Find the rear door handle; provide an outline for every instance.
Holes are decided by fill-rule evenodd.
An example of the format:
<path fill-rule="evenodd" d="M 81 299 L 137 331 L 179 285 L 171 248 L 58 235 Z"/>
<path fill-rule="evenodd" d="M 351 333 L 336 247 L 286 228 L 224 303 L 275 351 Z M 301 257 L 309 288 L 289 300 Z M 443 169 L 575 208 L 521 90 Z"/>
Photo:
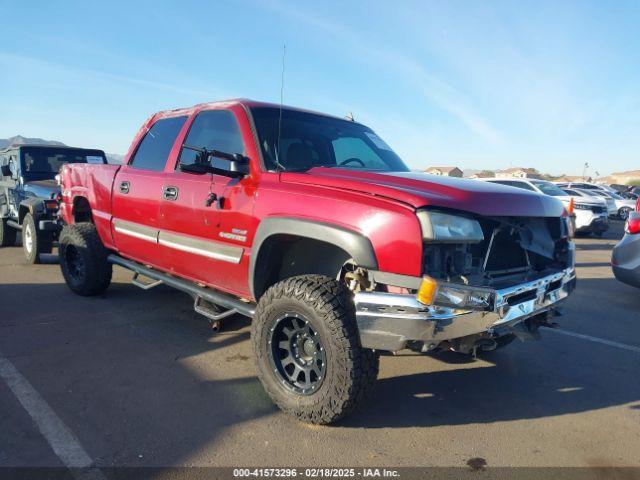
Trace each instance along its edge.
<path fill-rule="evenodd" d="M 119 189 L 122 194 L 128 194 L 130 190 L 130 182 L 128 181 L 122 181 L 119 186 Z"/>
<path fill-rule="evenodd" d="M 178 196 L 178 188 L 173 186 L 165 186 L 163 189 L 163 198 L 166 200 L 176 200 Z"/>

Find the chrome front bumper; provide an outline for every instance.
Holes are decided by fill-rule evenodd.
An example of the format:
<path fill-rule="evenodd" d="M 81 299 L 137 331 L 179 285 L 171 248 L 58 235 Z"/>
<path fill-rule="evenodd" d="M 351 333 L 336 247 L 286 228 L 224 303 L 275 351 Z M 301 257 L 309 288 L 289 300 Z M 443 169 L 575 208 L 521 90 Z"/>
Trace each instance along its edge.
<path fill-rule="evenodd" d="M 513 326 L 529 318 L 556 308 L 571 292 L 575 285 L 575 270 L 571 268 L 560 272 L 508 288 L 493 290 L 491 306 L 485 310 L 461 310 L 433 305 L 428 306 L 418 302 L 414 295 L 395 294 L 376 292 L 363 292 L 355 294 L 356 316 L 362 347 L 390 351 L 397 351 L 405 348 L 408 341 L 420 341 L 434 346 L 443 341 L 480 333 L 496 328 Z"/>

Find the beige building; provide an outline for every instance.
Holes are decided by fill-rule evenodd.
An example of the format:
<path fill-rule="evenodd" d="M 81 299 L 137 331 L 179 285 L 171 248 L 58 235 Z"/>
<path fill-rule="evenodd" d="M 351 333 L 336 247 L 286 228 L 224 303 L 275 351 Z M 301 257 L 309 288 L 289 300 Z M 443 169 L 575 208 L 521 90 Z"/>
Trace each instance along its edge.
<path fill-rule="evenodd" d="M 457 167 L 430 167 L 425 170 L 426 174 L 427 173 L 435 175 L 444 176 L 456 177 L 460 178 L 464 176 L 462 170 Z"/>
<path fill-rule="evenodd" d="M 496 178 L 520 178 L 537 179 L 541 178 L 541 174 L 534 168 L 529 168 L 516 167 L 503 170 L 499 170 L 495 172 Z"/>
<path fill-rule="evenodd" d="M 636 181 L 640 180 L 640 170 L 630 170 L 632 171 L 619 172 L 613 173 L 607 178 L 611 184 L 619 184 L 626 185 L 632 181 Z"/>
<path fill-rule="evenodd" d="M 557 178 L 553 181 L 564 182 L 592 182 L 592 177 L 574 176 L 566 175 Z"/>

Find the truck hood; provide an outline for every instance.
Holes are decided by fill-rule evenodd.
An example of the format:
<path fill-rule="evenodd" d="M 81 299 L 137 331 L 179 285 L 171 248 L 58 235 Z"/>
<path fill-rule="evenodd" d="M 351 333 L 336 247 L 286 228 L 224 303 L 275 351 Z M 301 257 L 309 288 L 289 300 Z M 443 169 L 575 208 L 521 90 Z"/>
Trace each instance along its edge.
<path fill-rule="evenodd" d="M 25 193 L 28 192 L 33 196 L 40 198 L 45 198 L 49 199 L 61 190 L 60 189 L 55 180 L 35 180 L 31 181 L 25 182 L 24 187 Z"/>
<path fill-rule="evenodd" d="M 281 181 L 320 186 L 384 197 L 402 202 L 415 208 L 426 207 L 439 207 L 469 212 L 485 216 L 515 216 L 542 217 L 561 216 L 564 208 L 561 201 L 549 196 L 516 188 L 488 182 L 432 175 L 420 172 L 374 172 L 335 168 L 316 167 L 303 173 L 286 172 L 281 175 Z"/>

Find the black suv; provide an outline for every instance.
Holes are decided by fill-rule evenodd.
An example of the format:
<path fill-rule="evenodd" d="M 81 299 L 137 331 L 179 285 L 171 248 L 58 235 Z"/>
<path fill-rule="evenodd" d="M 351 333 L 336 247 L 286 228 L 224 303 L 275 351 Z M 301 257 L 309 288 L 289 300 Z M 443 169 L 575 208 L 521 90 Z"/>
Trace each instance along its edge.
<path fill-rule="evenodd" d="M 105 154 L 102 150 L 43 145 L 14 145 L 0 151 L 0 247 L 10 246 L 15 243 L 17 231 L 22 231 L 22 243 L 27 263 L 38 263 L 40 253 L 51 253 L 53 244 L 57 239 L 59 227 L 56 221 L 59 189 L 55 177 L 64 163 L 107 163 Z"/>

